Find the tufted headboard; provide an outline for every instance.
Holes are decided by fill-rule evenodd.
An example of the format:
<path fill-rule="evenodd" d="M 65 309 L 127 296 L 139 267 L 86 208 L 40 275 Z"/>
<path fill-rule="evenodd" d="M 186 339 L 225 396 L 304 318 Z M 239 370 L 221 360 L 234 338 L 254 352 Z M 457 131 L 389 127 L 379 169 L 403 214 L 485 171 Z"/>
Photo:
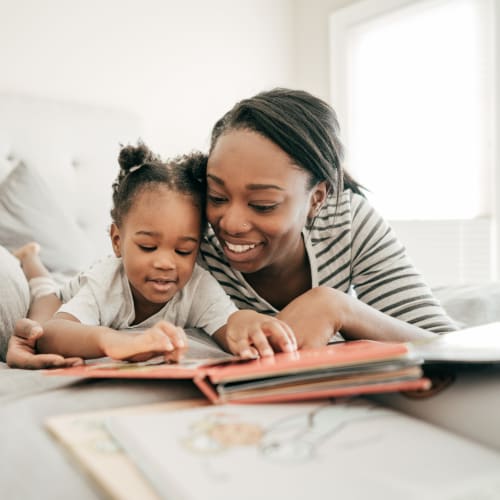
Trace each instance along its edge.
<path fill-rule="evenodd" d="M 89 261 L 111 250 L 107 234 L 111 196 L 111 185 L 118 168 L 117 157 L 120 143 L 134 142 L 142 135 L 139 118 L 130 112 L 96 107 L 80 103 L 64 102 L 35 97 L 0 93 L 0 159 L 12 159 L 19 160 L 40 174 L 64 213 L 72 219 L 88 241 Z M 66 234 L 58 234 L 58 238 L 64 238 Z M 58 227 L 53 227 L 54 233 L 58 232 Z"/>

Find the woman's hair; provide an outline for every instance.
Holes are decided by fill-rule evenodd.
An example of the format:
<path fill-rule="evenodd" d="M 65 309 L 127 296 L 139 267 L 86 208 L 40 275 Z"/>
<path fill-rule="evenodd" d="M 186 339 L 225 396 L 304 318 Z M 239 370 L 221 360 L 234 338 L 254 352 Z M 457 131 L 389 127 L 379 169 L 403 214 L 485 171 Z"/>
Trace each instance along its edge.
<path fill-rule="evenodd" d="M 255 131 L 273 142 L 289 155 L 295 164 L 310 174 L 310 188 L 322 181 L 327 182 L 330 193 L 336 192 L 337 196 L 347 187 L 360 195 L 362 186 L 358 183 L 344 170 L 342 165 L 344 149 L 339 137 L 340 130 L 335 111 L 324 101 L 304 91 L 278 88 L 262 92 L 248 99 L 240 101 L 216 123 L 212 131 L 210 151 L 214 148 L 219 137 L 230 130 L 245 129 Z"/>
<path fill-rule="evenodd" d="M 162 185 L 172 191 L 192 196 L 194 203 L 199 206 L 202 217 L 202 231 L 205 226 L 205 209 L 206 183 L 204 173 L 206 168 L 207 156 L 200 152 L 195 152 L 170 159 L 164 162 L 156 155 L 152 153 L 144 143 L 139 141 L 136 146 L 129 145 L 124 147 L 120 150 L 118 159 L 120 170 L 118 175 L 112 186 L 112 193 L 113 206 L 111 213 L 112 220 L 119 227 L 135 201 L 137 195 L 146 190 L 152 190 Z"/>

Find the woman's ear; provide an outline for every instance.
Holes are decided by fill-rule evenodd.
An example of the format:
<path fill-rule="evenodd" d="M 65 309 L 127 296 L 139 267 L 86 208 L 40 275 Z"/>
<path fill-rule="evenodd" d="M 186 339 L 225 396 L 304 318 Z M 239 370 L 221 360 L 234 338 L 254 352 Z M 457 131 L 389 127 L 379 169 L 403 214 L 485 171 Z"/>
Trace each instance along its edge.
<path fill-rule="evenodd" d="M 325 202 L 328 195 L 329 190 L 329 186 L 326 181 L 322 181 L 314 186 L 311 192 L 310 199 L 310 205 L 308 215 L 308 219 L 313 219 L 319 212 L 321 208 Z"/>
<path fill-rule="evenodd" d="M 118 226 L 114 223 L 112 223 L 110 229 L 110 236 L 113 250 L 116 257 L 121 257 L 120 243 L 121 239 L 120 238 L 120 232 Z"/>

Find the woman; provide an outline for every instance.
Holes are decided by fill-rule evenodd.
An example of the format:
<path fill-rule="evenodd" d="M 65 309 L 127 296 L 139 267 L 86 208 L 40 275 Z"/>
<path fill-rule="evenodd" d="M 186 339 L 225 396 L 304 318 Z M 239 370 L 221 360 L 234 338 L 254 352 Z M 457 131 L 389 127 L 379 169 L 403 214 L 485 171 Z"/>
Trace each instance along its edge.
<path fill-rule="evenodd" d="M 238 306 L 276 315 L 293 327 L 300 347 L 325 345 L 337 331 L 347 339 L 363 338 L 398 341 L 412 340 L 456 329 L 408 258 L 404 248 L 388 225 L 373 209 L 362 195 L 361 188 L 342 168 L 343 149 L 338 136 L 339 128 L 334 111 L 326 103 L 306 92 L 284 89 L 274 89 L 239 102 L 217 122 L 213 129 L 207 169 L 207 218 L 211 225 L 201 248 L 201 260 L 231 296 Z M 27 338 L 32 329 L 25 322 L 10 343 L 9 353 L 17 366 L 39 366 L 33 354 L 34 342 Z M 65 363 L 59 358 L 53 362 Z"/>
<path fill-rule="evenodd" d="M 276 89 L 239 102 L 217 122 L 213 130 L 207 170 L 207 216 L 211 226 L 200 253 L 206 265 L 239 307 L 251 307 L 265 313 L 276 314 L 291 325 L 299 339 L 299 346 L 323 345 L 334 332 L 341 331 L 346 338 L 368 338 L 380 340 L 409 340 L 435 333 L 451 331 L 455 328 L 407 257 L 405 250 L 385 221 L 377 214 L 362 195 L 361 186 L 342 170 L 343 149 L 338 136 L 339 128 L 334 111 L 323 101 L 303 91 Z M 345 293 L 353 290 L 357 299 Z"/>

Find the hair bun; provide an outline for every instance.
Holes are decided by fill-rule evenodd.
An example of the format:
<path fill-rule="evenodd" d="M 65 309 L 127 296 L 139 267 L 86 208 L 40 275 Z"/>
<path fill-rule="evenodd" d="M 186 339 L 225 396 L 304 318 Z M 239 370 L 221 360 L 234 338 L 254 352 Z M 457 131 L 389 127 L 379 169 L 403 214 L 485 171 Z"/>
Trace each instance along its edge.
<path fill-rule="evenodd" d="M 129 172 L 134 167 L 138 167 L 145 163 L 157 160 L 154 154 L 150 150 L 142 141 L 138 141 L 137 145 L 135 146 L 130 145 L 122 147 L 119 154 L 118 161 L 122 170 Z"/>

